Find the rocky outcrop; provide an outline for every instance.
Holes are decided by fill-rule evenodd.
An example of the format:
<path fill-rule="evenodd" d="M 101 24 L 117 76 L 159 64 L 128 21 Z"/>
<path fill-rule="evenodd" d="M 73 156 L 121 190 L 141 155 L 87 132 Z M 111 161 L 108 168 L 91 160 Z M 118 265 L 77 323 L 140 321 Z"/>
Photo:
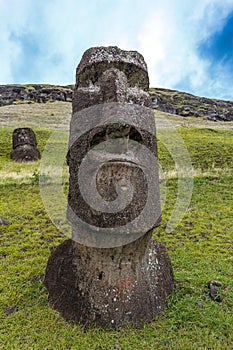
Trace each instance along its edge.
<path fill-rule="evenodd" d="M 43 85 L 0 85 L 0 106 L 9 105 L 16 103 L 25 102 L 31 103 L 29 102 L 45 103 L 49 101 L 62 101 L 71 102 L 72 100 L 73 89 L 72 85 L 65 86 Z"/>
<path fill-rule="evenodd" d="M 160 89 L 150 88 L 150 94 L 154 109 L 156 109 L 167 113 L 174 114 L 184 117 L 192 116 L 199 117 L 204 117 L 211 120 L 216 121 L 233 121 L 233 102 L 194 96 L 190 94 L 173 90 L 164 89 Z"/>
<path fill-rule="evenodd" d="M 187 117 L 191 116 L 198 117 L 203 117 L 213 121 L 233 121 L 233 101 L 226 101 L 195 96 L 191 94 L 174 90 L 158 88 L 150 88 L 149 93 L 155 110 L 159 110 L 168 113 L 178 115 L 182 117 Z M 72 100 L 74 86 L 72 85 L 63 86 L 47 85 L 33 85 L 0 85 L 0 106 L 26 102 L 27 103 L 37 102 L 38 103 L 45 103 L 49 101 L 58 101 L 71 102 Z"/>

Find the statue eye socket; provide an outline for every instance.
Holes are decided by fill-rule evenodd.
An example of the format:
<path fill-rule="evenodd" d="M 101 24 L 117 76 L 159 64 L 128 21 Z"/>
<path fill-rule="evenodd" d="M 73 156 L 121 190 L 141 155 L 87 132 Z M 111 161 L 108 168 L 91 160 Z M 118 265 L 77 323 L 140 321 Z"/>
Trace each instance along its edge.
<path fill-rule="evenodd" d="M 106 129 L 102 130 L 94 135 L 90 143 L 90 148 L 92 148 L 99 144 L 100 143 L 106 141 Z"/>
<path fill-rule="evenodd" d="M 127 124 L 120 124 L 116 123 L 118 124 L 112 124 L 108 126 L 99 132 L 94 135 L 90 143 L 90 148 L 92 148 L 102 142 L 106 141 L 110 139 L 119 138 L 126 138 L 132 140 L 133 140 L 139 143 L 143 143 L 142 137 L 141 135 L 134 126 Z"/>
<path fill-rule="evenodd" d="M 147 91 L 149 87 L 149 82 L 147 72 L 140 68 L 132 64 L 119 62 L 114 62 L 108 63 L 108 68 L 106 68 L 106 62 L 99 62 L 87 67 L 81 71 L 77 77 L 77 81 L 76 86 L 83 87 L 88 87 L 91 85 L 98 85 L 100 79 L 102 75 L 106 70 L 106 69 L 115 68 L 124 73 L 127 79 L 128 87 L 136 87 L 144 89 Z"/>
<path fill-rule="evenodd" d="M 143 143 L 142 137 L 140 133 L 138 133 L 140 132 L 135 129 L 137 128 L 132 127 L 130 128 L 129 139 L 139 142 L 139 143 Z"/>

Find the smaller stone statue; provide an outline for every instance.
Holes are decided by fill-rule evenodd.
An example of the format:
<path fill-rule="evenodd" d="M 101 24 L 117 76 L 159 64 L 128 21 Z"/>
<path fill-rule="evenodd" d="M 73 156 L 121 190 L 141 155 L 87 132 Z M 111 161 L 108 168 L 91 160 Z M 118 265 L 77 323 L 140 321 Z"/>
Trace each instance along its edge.
<path fill-rule="evenodd" d="M 40 153 L 36 146 L 37 146 L 36 137 L 34 131 L 30 128 L 26 127 L 24 128 L 19 128 L 15 129 L 12 136 L 13 150 L 11 153 L 11 159 L 12 159 L 17 162 L 23 162 L 36 161 L 40 159 L 41 158 Z"/>

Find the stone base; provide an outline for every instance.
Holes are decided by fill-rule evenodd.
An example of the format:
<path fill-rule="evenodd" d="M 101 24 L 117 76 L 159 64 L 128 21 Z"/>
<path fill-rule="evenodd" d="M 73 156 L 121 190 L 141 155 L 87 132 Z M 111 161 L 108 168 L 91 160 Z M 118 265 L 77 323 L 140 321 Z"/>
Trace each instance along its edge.
<path fill-rule="evenodd" d="M 106 328 L 118 328 L 130 324 L 138 327 L 142 326 L 144 321 L 152 321 L 165 306 L 168 297 L 171 293 L 173 288 L 173 273 L 170 259 L 165 247 L 152 239 L 150 231 L 144 236 L 130 244 L 120 247 L 107 249 L 86 247 L 72 240 L 66 240 L 53 251 L 48 261 L 44 283 L 49 293 L 49 300 L 53 308 L 59 311 L 62 317 L 68 321 L 72 321 L 87 326 L 97 325 Z"/>

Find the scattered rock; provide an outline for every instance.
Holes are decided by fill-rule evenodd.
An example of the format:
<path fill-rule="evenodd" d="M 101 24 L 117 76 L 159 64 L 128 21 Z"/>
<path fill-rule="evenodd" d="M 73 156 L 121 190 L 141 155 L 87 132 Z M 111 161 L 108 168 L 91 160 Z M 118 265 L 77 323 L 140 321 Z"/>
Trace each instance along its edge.
<path fill-rule="evenodd" d="M 203 304 L 202 300 L 200 300 L 197 302 L 200 308 L 204 308 L 204 304 Z"/>
<path fill-rule="evenodd" d="M 8 316 L 13 313 L 18 311 L 18 307 L 16 307 L 18 306 L 9 308 L 5 311 L 5 315 Z"/>
<path fill-rule="evenodd" d="M 0 219 L 0 225 L 9 225 L 11 224 L 7 221 L 1 218 Z"/>
<path fill-rule="evenodd" d="M 39 274 L 41 275 L 36 275 L 31 277 L 30 280 L 30 281 L 34 283 L 35 282 L 39 282 L 44 281 L 45 274 Z"/>
<path fill-rule="evenodd" d="M 209 290 L 209 295 L 211 298 L 212 299 L 217 302 L 222 302 L 223 299 L 221 297 L 218 292 L 218 287 L 221 287 L 222 285 L 222 283 L 218 281 L 213 281 L 215 280 L 208 282 L 208 287 L 210 291 Z"/>

